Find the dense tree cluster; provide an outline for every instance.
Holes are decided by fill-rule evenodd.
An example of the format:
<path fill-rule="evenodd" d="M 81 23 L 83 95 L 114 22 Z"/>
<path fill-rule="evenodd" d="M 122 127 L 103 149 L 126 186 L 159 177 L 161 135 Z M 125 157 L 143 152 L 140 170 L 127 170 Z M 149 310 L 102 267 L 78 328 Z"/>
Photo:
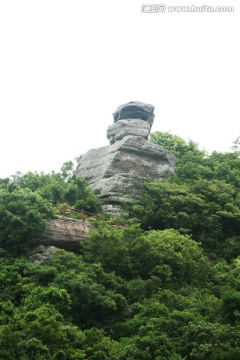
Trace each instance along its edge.
<path fill-rule="evenodd" d="M 130 209 L 130 216 L 125 215 L 113 225 L 104 215 L 99 213 L 99 204 L 84 180 L 74 176 L 71 162 L 65 163 L 60 173 L 16 175 L 9 179 L 0 179 L 0 327 L 0 359 L 7 360 L 78 360 L 82 359 L 103 360 L 234 360 L 240 359 L 240 217 L 239 181 L 240 177 L 240 161 L 237 151 L 225 154 L 215 153 L 208 155 L 198 149 L 197 145 L 170 134 L 158 132 L 152 135 L 152 140 L 173 151 L 177 160 L 176 176 L 166 183 L 155 181 L 146 184 L 146 191 L 139 204 Z M 38 265 L 30 263 L 24 255 L 31 236 L 42 230 L 47 219 L 56 216 L 61 203 L 98 214 L 94 223 L 96 230 L 89 235 L 88 243 L 81 246 L 81 254 L 75 254 L 61 250 L 55 252 L 53 258 Z"/>
<path fill-rule="evenodd" d="M 67 206 L 93 213 L 99 212 L 99 201 L 93 193 L 84 179 L 74 175 L 73 162 L 70 161 L 63 164 L 61 172 L 57 173 L 53 172 L 49 174 L 28 173 L 23 175 L 21 173 L 17 173 L 9 178 L 4 179 L 0 179 L 0 247 L 16 253 L 23 252 L 27 249 L 29 240 L 35 235 L 43 230 L 47 219 L 53 218 L 58 214 L 61 209 Z"/>
<path fill-rule="evenodd" d="M 175 154 L 177 163 L 176 175 L 168 182 L 153 181 L 146 184 L 146 192 L 139 205 L 135 206 L 133 213 L 140 221 L 144 229 L 150 229 L 161 230 L 171 228 L 178 229 L 181 233 L 190 234 L 193 239 L 201 243 L 207 253 L 213 257 L 220 256 L 229 260 L 240 254 L 240 159 L 237 151 L 229 153 L 219 153 L 215 152 L 209 155 L 198 149 L 197 145 L 191 141 L 187 142 L 177 136 L 167 133 L 156 132 L 151 135 L 151 141 L 164 146 Z"/>

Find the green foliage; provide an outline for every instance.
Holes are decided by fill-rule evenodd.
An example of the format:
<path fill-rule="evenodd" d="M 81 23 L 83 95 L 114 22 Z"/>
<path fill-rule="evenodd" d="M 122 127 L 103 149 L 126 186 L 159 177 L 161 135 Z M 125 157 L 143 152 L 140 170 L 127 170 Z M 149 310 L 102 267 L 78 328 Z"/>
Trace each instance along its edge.
<path fill-rule="evenodd" d="M 206 154 L 200 150 L 199 152 L 198 145 L 191 140 L 188 143 L 184 140 L 178 136 L 166 132 L 162 132 L 156 131 L 158 132 L 152 133 L 150 135 L 150 140 L 151 142 L 162 146 L 166 149 L 169 150 L 175 154 L 178 158 L 190 154 L 199 156 L 200 154 L 202 155 Z"/>
<path fill-rule="evenodd" d="M 61 251 L 55 253 L 54 258 L 39 265 L 32 265 L 26 259 L 1 258 L 1 277 L 0 358 L 6 359 L 33 358 L 60 359 L 64 358 L 75 359 L 183 359 L 191 355 L 194 359 L 213 358 L 226 358 L 231 354 L 237 358 L 239 341 L 238 318 L 231 315 L 238 315 L 237 289 L 233 294 L 230 289 L 238 286 L 239 268 L 239 260 L 230 265 L 219 265 L 217 274 L 204 256 L 201 247 L 188 236 L 173 230 L 142 232 L 136 224 L 123 229 L 114 229 L 111 238 L 116 252 L 119 245 L 121 250 L 124 239 L 127 254 L 121 253 L 131 265 L 128 275 L 125 270 L 117 275 L 117 265 L 114 270 L 110 269 L 108 262 L 113 266 L 104 247 L 98 253 L 98 259 L 94 261 L 96 248 L 86 245 L 84 257 Z M 105 232 L 102 227 L 102 238 L 106 237 L 110 248 L 109 228 L 106 224 Z M 103 259 L 105 270 L 98 260 Z M 219 297 L 219 292 L 222 288 L 224 293 Z M 230 319 L 233 325 L 227 325 Z M 221 272 L 223 276 L 215 276 Z"/>
<path fill-rule="evenodd" d="M 33 192 L 29 189 L 14 190 L 10 192 L 4 189 L 0 189 L 0 245 L 1 247 L 9 250 L 22 252 L 28 245 L 29 240 L 35 236 L 44 229 L 46 219 L 53 217 L 53 210 L 51 204 L 40 196 L 40 195 Z"/>
<path fill-rule="evenodd" d="M 110 272 L 115 270 L 116 274 L 128 279 L 132 279 L 137 276 L 146 279 L 153 277 L 159 278 L 160 283 L 185 282 L 195 280 L 200 281 L 199 273 L 207 275 L 208 267 L 208 261 L 204 256 L 198 243 L 192 240 L 189 236 L 180 234 L 176 231 L 172 230 L 158 231 L 151 231 L 144 233 L 140 230 L 139 225 L 130 225 L 123 229 L 109 228 L 107 230 L 94 232 L 89 236 L 89 241 L 84 248 L 84 258 L 88 261 L 101 263 L 105 271 Z M 115 264 L 118 264 L 117 268 Z"/>
<path fill-rule="evenodd" d="M 233 323 L 237 321 L 240 323 L 240 292 L 235 290 L 231 290 L 223 295 L 222 302 L 222 314 L 227 323 Z"/>
<path fill-rule="evenodd" d="M 231 353 L 236 355 L 233 356 L 239 355 L 239 349 L 236 345 L 240 339 L 239 330 L 228 325 L 222 325 L 214 323 L 210 323 L 203 321 L 201 321 L 196 324 L 194 323 L 190 323 L 187 330 L 184 334 L 181 343 L 184 344 L 184 349 L 183 354 L 197 360 L 204 359 L 233 359 L 228 357 Z"/>
<path fill-rule="evenodd" d="M 44 199 L 49 201 L 54 206 L 61 203 L 65 203 L 77 209 L 88 211 L 93 213 L 99 211 L 99 201 L 95 195 L 92 192 L 88 185 L 87 181 L 78 176 L 74 175 L 73 162 L 70 161 L 63 164 L 60 173 L 40 174 L 30 172 L 24 175 L 18 173 L 10 178 L 4 179 L 0 179 L 0 188 L 4 189 L 9 192 L 29 189 L 33 192 L 39 195 Z"/>
<path fill-rule="evenodd" d="M 236 152 L 223 154 L 215 152 L 209 156 L 204 152 L 199 150 L 196 144 L 191 141 L 187 142 L 180 138 L 171 134 L 158 132 L 151 135 L 151 140 L 155 143 L 162 145 L 175 153 L 177 161 L 176 175 L 168 182 L 152 181 L 146 184 L 146 191 L 139 204 L 134 206 L 132 215 L 139 219 L 144 229 L 163 229 L 174 228 L 185 234 L 191 234 L 193 239 L 202 243 L 205 249 L 211 257 L 222 256 L 229 260 L 238 254 L 240 249 L 239 237 L 240 231 L 240 206 L 239 195 L 240 173 L 240 159 Z"/>
<path fill-rule="evenodd" d="M 58 209 L 73 207 L 91 212 L 99 211 L 99 203 L 84 180 L 74 175 L 74 165 L 71 161 L 64 164 L 59 173 L 43 174 L 16 174 L 8 179 L 0 179 L 0 359 L 7 360 L 67 360 L 191 360 L 236 360 L 240 358 L 239 344 L 240 340 L 240 256 L 240 198 L 239 193 L 240 167 L 238 150 L 225 154 L 215 153 L 209 155 L 199 150 L 196 144 L 167 133 L 157 133 L 151 135 L 153 141 L 174 152 L 177 160 L 176 175 L 168 182 L 154 181 L 146 184 L 146 191 L 139 204 L 135 205 L 128 220 L 124 216 L 119 222 L 103 216 L 94 221 L 95 231 L 90 234 L 87 243 L 81 245 L 81 256 L 61 250 L 54 253 L 53 258 L 40 264 L 31 264 L 21 253 L 28 249 L 29 240 L 44 228 L 45 221 L 54 216 Z"/>
<path fill-rule="evenodd" d="M 146 239 L 149 245 L 149 250 L 143 255 L 151 261 L 151 268 L 149 273 L 162 278 L 163 283 L 177 283 L 175 284 L 188 283 L 194 281 L 200 283 L 203 276 L 206 281 L 209 271 L 209 265 L 207 259 L 205 258 L 199 245 L 188 236 L 179 234 L 177 231 L 171 230 L 166 230 L 162 231 L 151 231 L 146 235 Z"/>
<path fill-rule="evenodd" d="M 24 175 L 17 173 L 10 178 L 0 179 L 0 247 L 19 253 L 25 252 L 28 248 L 29 240 L 44 230 L 46 220 L 52 218 L 56 215 L 59 204 L 65 203 L 67 206 L 93 213 L 99 211 L 99 201 L 93 193 L 84 179 L 74 175 L 73 162 L 69 161 L 62 166 L 60 173 L 40 174 L 30 172 Z"/>
<path fill-rule="evenodd" d="M 239 175 L 240 159 L 237 151 L 224 153 L 213 152 L 210 156 L 204 151 L 199 149 L 197 144 L 191 140 L 187 142 L 181 138 L 170 133 L 160 132 L 155 132 L 150 135 L 150 141 L 156 144 L 160 145 L 174 153 L 176 157 L 177 168 L 176 169 L 176 177 L 173 178 L 173 182 L 180 183 L 189 183 L 191 184 L 195 181 L 200 179 L 207 180 L 219 179 L 224 181 L 237 187 L 239 187 L 240 173 Z"/>

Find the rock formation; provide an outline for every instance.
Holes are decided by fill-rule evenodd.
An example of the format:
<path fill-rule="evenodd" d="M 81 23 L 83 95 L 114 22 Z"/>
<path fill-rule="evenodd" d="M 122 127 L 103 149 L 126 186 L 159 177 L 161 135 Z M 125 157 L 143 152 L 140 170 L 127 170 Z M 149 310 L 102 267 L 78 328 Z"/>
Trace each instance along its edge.
<path fill-rule="evenodd" d="M 113 113 L 114 123 L 107 130 L 107 137 L 111 145 L 101 148 L 92 150 L 82 157 L 76 173 L 80 176 L 88 180 L 94 192 L 101 200 L 103 210 L 109 212 L 113 215 L 118 214 L 122 209 L 124 203 L 130 204 L 138 202 L 144 190 L 144 184 L 146 180 L 158 179 L 162 181 L 167 179 L 174 173 L 175 167 L 175 157 L 171 152 L 158 145 L 150 143 L 147 141 L 154 119 L 154 108 L 152 105 L 135 102 L 131 102 L 121 106 Z M 51 259 L 53 253 L 60 248 L 70 251 L 79 252 L 80 248 L 80 243 L 86 241 L 88 232 L 95 229 L 90 222 L 62 217 L 48 222 L 45 230 L 39 237 L 32 240 L 32 249 L 29 254 L 29 260 L 34 263 L 38 264 L 46 260 Z"/>
<path fill-rule="evenodd" d="M 57 247 L 49 245 L 50 246 L 44 245 L 37 245 L 39 246 L 35 247 L 29 251 L 28 256 L 28 260 L 33 263 L 35 264 L 39 264 L 47 260 L 53 259 L 52 258 L 52 256 L 55 251 L 60 250 Z"/>
<path fill-rule="evenodd" d="M 102 148 L 91 150 L 86 154 L 82 158 L 77 169 L 76 174 L 88 180 L 94 192 L 101 200 L 103 210 L 117 215 L 122 208 L 124 203 L 134 203 L 138 202 L 143 191 L 145 181 L 154 179 L 165 180 L 169 178 L 174 172 L 175 168 L 175 158 L 173 154 L 159 145 L 153 144 L 147 141 L 154 118 L 154 106 L 138 102 L 131 102 L 118 107 L 113 114 L 114 124 L 110 126 L 107 131 L 107 136 L 111 145 Z"/>
<path fill-rule="evenodd" d="M 40 245 L 49 246 L 53 246 L 70 251 L 74 251 L 78 252 L 81 242 L 86 242 L 88 232 L 95 229 L 94 228 L 91 223 L 86 221 L 81 220 L 77 220 L 64 217 L 59 217 L 61 218 L 51 220 L 47 222 L 46 228 L 41 234 L 38 238 L 32 239 L 31 244 L 35 246 Z"/>

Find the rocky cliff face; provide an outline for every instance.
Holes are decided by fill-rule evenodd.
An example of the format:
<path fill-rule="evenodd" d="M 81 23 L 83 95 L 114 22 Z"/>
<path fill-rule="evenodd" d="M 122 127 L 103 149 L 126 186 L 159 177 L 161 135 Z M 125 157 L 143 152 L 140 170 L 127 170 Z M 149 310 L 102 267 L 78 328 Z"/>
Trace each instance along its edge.
<path fill-rule="evenodd" d="M 36 264 L 40 264 L 45 261 L 48 260 L 52 259 L 53 253 L 58 250 L 59 250 L 59 248 L 49 245 L 38 245 L 38 246 L 31 249 L 28 254 L 28 260 L 33 263 Z"/>
<path fill-rule="evenodd" d="M 68 250 L 72 250 L 73 251 L 79 249 L 80 242 L 84 242 L 87 240 L 87 236 L 88 232 L 95 229 L 90 222 L 85 221 L 81 220 L 77 220 L 65 217 L 61 217 L 56 219 L 53 219 L 47 222 L 46 228 L 42 234 L 39 237 L 32 240 L 32 244 L 37 245 L 51 245 Z"/>
<path fill-rule="evenodd" d="M 163 181 L 167 179 L 174 173 L 175 167 L 175 159 L 173 154 L 161 146 L 149 143 L 147 140 L 154 120 L 154 108 L 152 105 L 135 102 L 131 102 L 121 106 L 113 113 L 114 123 L 107 130 L 107 136 L 111 145 L 90 151 L 83 156 L 77 170 L 78 175 L 88 180 L 94 192 L 101 200 L 103 210 L 109 212 L 114 215 L 119 213 L 123 207 L 123 203 L 136 203 L 140 198 L 144 190 L 144 182 L 148 180 L 157 179 Z M 79 252 L 80 248 L 80 243 L 87 241 L 87 234 L 94 229 L 90 222 L 89 222 L 62 217 L 48 222 L 45 230 L 39 237 L 32 240 L 32 249 L 29 254 L 29 260 L 37 264 L 51 258 L 54 251 L 59 249 L 64 249 L 70 251 Z"/>
<path fill-rule="evenodd" d="M 38 238 L 32 239 L 31 244 L 31 250 L 29 254 L 29 260 L 35 263 L 41 263 L 41 262 L 51 258 L 53 252 L 59 249 L 64 249 L 70 251 L 76 252 L 78 253 L 80 249 L 80 243 L 86 242 L 88 233 L 94 230 L 94 228 L 90 222 L 81 220 L 77 220 L 63 217 L 57 219 L 53 219 L 47 222 L 46 229 L 40 234 Z"/>
<path fill-rule="evenodd" d="M 139 199 L 143 191 L 143 185 L 146 180 L 158 179 L 162 181 L 167 179 L 174 173 L 175 167 L 175 157 L 171 152 L 158 145 L 152 144 L 147 141 L 154 118 L 154 106 L 138 102 L 131 102 L 121 106 L 113 113 L 114 124 L 110 126 L 107 131 L 107 136 L 111 145 L 101 148 L 92 150 L 83 156 L 77 169 L 76 174 L 88 180 L 90 185 L 95 193 L 101 200 L 103 210 L 113 214 L 118 213 L 122 208 L 123 203 L 136 203 Z"/>

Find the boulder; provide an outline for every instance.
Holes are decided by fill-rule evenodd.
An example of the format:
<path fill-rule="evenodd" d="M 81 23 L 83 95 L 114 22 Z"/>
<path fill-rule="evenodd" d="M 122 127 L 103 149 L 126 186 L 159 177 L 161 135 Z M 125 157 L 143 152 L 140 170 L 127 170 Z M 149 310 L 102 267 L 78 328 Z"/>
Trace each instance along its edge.
<path fill-rule="evenodd" d="M 37 245 L 39 246 L 35 247 L 29 251 L 28 258 L 29 261 L 35 264 L 39 264 L 47 260 L 48 260 L 52 259 L 53 253 L 58 250 L 60 249 L 54 246 Z"/>
<path fill-rule="evenodd" d="M 115 142 L 120 140 L 124 137 L 129 135 L 138 136 L 139 136 L 147 140 L 149 136 L 150 132 L 150 127 L 149 123 L 143 120 L 139 119 L 127 119 L 123 120 L 120 120 L 107 128 L 107 137 L 109 140 L 110 144 L 114 144 Z"/>
<path fill-rule="evenodd" d="M 47 222 L 45 230 L 36 238 L 32 239 L 31 242 L 32 247 L 39 245 L 50 246 L 54 246 L 66 250 L 78 252 L 80 249 L 80 242 L 87 242 L 87 236 L 90 231 L 95 230 L 91 223 L 87 221 L 71 219 L 66 217 L 59 217 L 61 218 L 51 220 Z"/>
<path fill-rule="evenodd" d="M 151 129 L 154 119 L 154 106 L 150 104 L 147 104 L 140 102 L 133 101 L 126 104 L 119 106 L 113 114 L 114 122 L 116 122 L 123 119 L 141 119 L 147 122 L 150 126 Z"/>

